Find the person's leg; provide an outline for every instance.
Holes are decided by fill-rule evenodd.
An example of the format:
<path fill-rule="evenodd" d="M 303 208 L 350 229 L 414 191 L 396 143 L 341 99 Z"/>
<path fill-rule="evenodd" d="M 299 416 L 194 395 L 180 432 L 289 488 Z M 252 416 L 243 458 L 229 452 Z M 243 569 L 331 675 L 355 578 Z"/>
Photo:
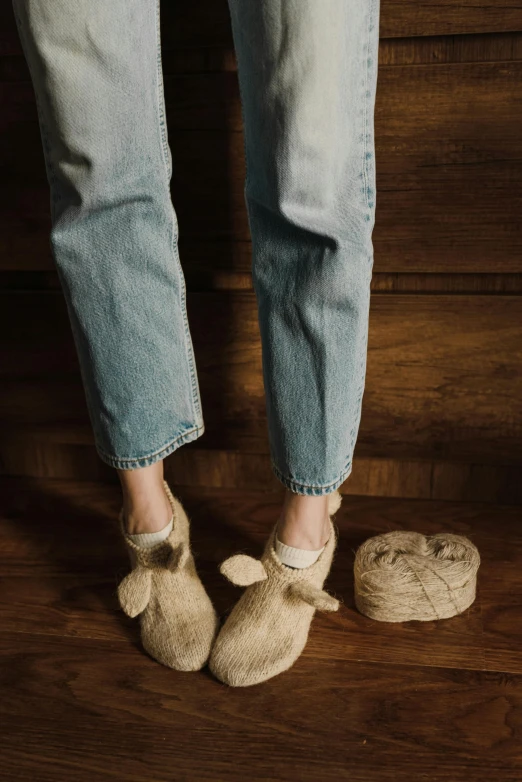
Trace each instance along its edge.
<path fill-rule="evenodd" d="M 117 469 L 124 493 L 120 521 L 134 568 L 119 586 L 120 604 L 131 617 L 140 614 L 143 646 L 160 662 L 181 670 L 198 670 L 207 660 L 216 628 L 216 614 L 197 575 L 190 550 L 188 518 L 163 479 L 163 458 L 204 431 L 199 390 L 186 309 L 185 284 L 178 254 L 178 223 L 170 197 L 171 155 L 167 137 L 159 33 L 159 0 L 12 0 L 20 37 L 33 80 L 51 198 L 51 247 L 68 309 L 97 450 L 103 461 Z"/>
<path fill-rule="evenodd" d="M 379 0 L 266 0 L 258 3 L 229 0 L 243 109 L 246 161 L 245 195 L 253 245 L 253 282 L 258 304 L 271 457 L 274 472 L 288 491 L 283 509 L 259 563 L 236 557 L 222 564 L 222 572 L 235 583 L 249 586 L 220 632 L 212 653 L 211 667 L 217 677 L 234 685 L 254 684 L 287 669 L 303 650 L 314 609 L 335 610 L 337 603 L 321 590 L 335 550 L 335 533 L 329 518 L 341 502 L 336 490 L 349 475 L 359 425 L 365 377 L 370 287 L 373 259 L 372 235 L 375 213 L 374 106 L 377 80 Z M 287 567 L 277 556 L 277 538 L 296 552 L 318 548 L 316 561 L 306 567 Z"/>
<path fill-rule="evenodd" d="M 289 490 L 279 529 L 284 542 L 298 544 L 308 537 L 310 546 L 323 545 L 327 513 L 325 495 L 336 489 L 351 472 L 365 378 L 370 283 L 373 258 L 372 234 L 376 204 L 373 119 L 377 77 L 379 0 L 267 0 L 261 4 L 230 0 L 243 110 L 247 169 L 245 192 L 253 245 L 253 280 L 258 302 L 271 455 L 274 472 Z M 309 530 L 300 534 L 294 519 L 299 515 Z M 323 502 L 296 498 L 293 494 L 324 497 Z M 308 522 L 317 517 L 315 533 Z"/>
<path fill-rule="evenodd" d="M 201 436 L 204 428 L 196 370 L 186 311 L 185 285 L 177 248 L 178 226 L 170 195 L 171 159 L 166 126 L 159 41 L 158 0 L 80 0 L 72 5 L 66 0 L 12 0 L 20 36 L 34 84 L 51 195 L 51 246 L 70 317 L 97 449 L 102 460 L 119 470 L 133 470 L 156 463 L 184 443 Z"/>

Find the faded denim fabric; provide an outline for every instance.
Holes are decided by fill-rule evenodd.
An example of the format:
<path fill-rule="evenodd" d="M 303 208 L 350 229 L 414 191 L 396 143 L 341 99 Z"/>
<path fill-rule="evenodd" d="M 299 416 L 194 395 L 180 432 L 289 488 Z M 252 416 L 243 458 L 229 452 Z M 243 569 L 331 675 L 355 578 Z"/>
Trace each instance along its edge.
<path fill-rule="evenodd" d="M 365 377 L 376 196 L 375 187 L 374 116 L 378 58 L 379 0 L 229 0 L 243 114 L 247 171 L 244 191 L 253 246 L 251 273 L 258 303 L 272 468 L 277 476 L 293 492 L 318 495 L 334 491 L 349 474 L 359 425 Z M 186 309 L 185 283 L 178 252 L 178 225 L 170 194 L 172 159 L 167 133 L 162 75 L 158 0 L 12 0 L 17 24 L 35 90 L 47 173 L 51 192 L 51 246 L 68 308 L 98 453 L 103 461 L 116 468 L 133 469 L 153 463 L 204 432 L 200 393 Z"/>

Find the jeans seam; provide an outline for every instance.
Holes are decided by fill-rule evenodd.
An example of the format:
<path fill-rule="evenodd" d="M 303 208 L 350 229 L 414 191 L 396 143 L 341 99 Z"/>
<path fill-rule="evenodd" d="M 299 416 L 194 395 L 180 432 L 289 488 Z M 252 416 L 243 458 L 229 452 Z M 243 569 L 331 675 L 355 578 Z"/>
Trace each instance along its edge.
<path fill-rule="evenodd" d="M 363 103 L 364 107 L 363 155 L 363 165 L 364 179 L 365 201 L 368 209 L 372 209 L 369 192 L 369 165 L 367 141 L 368 131 L 368 109 L 370 97 L 368 94 L 370 65 L 369 63 L 371 36 L 375 0 L 370 0 L 367 17 L 367 34 L 366 43 L 363 52 L 365 49 L 365 80 L 364 99 Z"/>
<path fill-rule="evenodd" d="M 181 433 L 173 439 L 169 439 L 164 445 L 152 452 L 141 456 L 133 457 L 121 457 L 110 455 L 96 443 L 96 449 L 101 459 L 105 462 L 114 467 L 132 464 L 138 465 L 143 462 L 147 462 L 150 460 L 157 461 L 167 455 L 190 439 L 191 440 L 195 439 L 201 435 L 205 429 L 203 425 L 190 428 Z"/>
<path fill-rule="evenodd" d="M 184 332 L 184 340 L 185 354 L 189 370 L 191 385 L 191 400 L 193 412 L 196 421 L 201 425 L 202 421 L 201 401 L 189 324 L 188 319 L 186 293 L 186 284 L 179 254 L 178 241 L 179 228 L 177 216 L 173 205 L 170 189 L 171 168 L 168 162 L 168 146 L 164 94 L 161 43 L 160 12 L 160 0 L 156 0 L 155 6 L 156 18 L 156 55 L 157 59 L 156 78 L 156 98 L 160 136 L 160 144 L 166 176 L 166 197 L 170 207 L 171 223 L 171 250 L 177 264 L 179 272 L 181 289 L 180 298 Z"/>
<path fill-rule="evenodd" d="M 165 169 L 167 185 L 170 181 L 171 173 L 171 168 L 169 163 L 168 144 L 166 121 L 166 109 L 164 97 L 164 88 L 162 63 L 160 15 L 160 0 L 155 0 L 155 20 L 156 42 L 156 95 L 158 115 L 158 125 L 163 162 Z"/>
<path fill-rule="evenodd" d="M 368 149 L 368 109 L 372 100 L 375 104 L 375 96 L 372 94 L 368 94 L 372 69 L 378 67 L 379 45 L 379 36 L 377 33 L 377 51 L 372 62 L 370 68 L 370 54 L 373 50 L 371 33 L 374 28 L 375 10 L 380 0 L 369 0 L 367 16 L 367 34 L 366 43 L 363 50 L 365 61 L 365 76 L 363 104 L 364 108 L 363 151 L 363 168 L 364 190 L 364 198 L 366 206 L 370 211 L 375 211 L 376 195 L 374 191 L 373 195 L 373 199 L 370 195 L 370 159 Z M 370 214 L 367 218 L 368 220 L 372 219 Z M 375 159 L 371 165 L 375 166 Z M 372 157 L 375 158 L 375 150 Z"/>

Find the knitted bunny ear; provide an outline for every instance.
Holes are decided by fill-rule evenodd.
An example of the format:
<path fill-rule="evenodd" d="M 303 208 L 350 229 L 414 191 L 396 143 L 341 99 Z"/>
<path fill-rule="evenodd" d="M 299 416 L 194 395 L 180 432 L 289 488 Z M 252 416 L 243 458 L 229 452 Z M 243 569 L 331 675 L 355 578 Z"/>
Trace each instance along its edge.
<path fill-rule="evenodd" d="M 234 584 L 238 586 L 248 586 L 252 584 L 267 579 L 267 574 L 261 561 L 247 555 L 238 554 L 231 557 L 226 560 L 221 564 L 220 569 L 221 574 Z"/>
<path fill-rule="evenodd" d="M 169 570 L 173 571 L 182 569 L 187 562 L 190 551 L 189 546 L 184 542 L 183 542 L 175 548 L 170 553 L 167 566 L 168 566 Z"/>
<path fill-rule="evenodd" d="M 130 617 L 135 617 L 144 611 L 150 599 L 151 591 L 151 573 L 150 569 L 139 566 L 133 570 L 123 579 L 118 588 L 118 597 L 122 610 Z"/>
<path fill-rule="evenodd" d="M 319 610 L 326 611 L 337 611 L 340 605 L 338 600 L 327 593 L 326 591 L 322 590 L 307 582 L 296 582 L 290 586 L 290 592 L 295 596 L 300 598 L 310 605 Z"/>

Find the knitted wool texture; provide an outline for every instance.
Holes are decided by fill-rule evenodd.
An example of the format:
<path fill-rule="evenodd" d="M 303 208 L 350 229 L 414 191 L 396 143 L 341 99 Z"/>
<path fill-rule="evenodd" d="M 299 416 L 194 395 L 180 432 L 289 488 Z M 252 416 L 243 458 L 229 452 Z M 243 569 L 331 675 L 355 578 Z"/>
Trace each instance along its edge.
<path fill-rule="evenodd" d="M 323 551 L 314 564 L 304 569 L 292 569 L 282 564 L 277 557 L 274 546 L 277 524 L 273 529 L 260 560 L 239 553 L 222 562 L 220 572 L 235 585 L 248 587 L 232 611 L 216 639 L 209 662 L 212 673 L 224 683 L 237 687 L 254 685 L 269 679 L 291 667 L 304 649 L 315 610 L 336 611 L 339 607 L 339 601 L 321 589 L 330 569 L 337 541 L 335 529 L 330 518 L 330 537 Z M 336 491 L 329 495 L 328 511 L 331 518 L 341 504 L 341 495 Z"/>
<path fill-rule="evenodd" d="M 157 661 L 171 668 L 181 671 L 197 671 L 206 664 L 218 626 L 218 618 L 211 602 L 198 576 L 189 542 L 189 520 L 180 502 L 173 495 L 165 480 L 164 487 L 173 511 L 173 528 L 168 538 L 151 548 L 140 547 L 130 540 L 124 529 L 122 508 L 119 519 L 120 526 L 134 566 L 130 574 L 123 579 L 118 588 L 118 599 L 123 610 L 130 617 L 140 616 L 141 639 L 144 649 Z"/>

